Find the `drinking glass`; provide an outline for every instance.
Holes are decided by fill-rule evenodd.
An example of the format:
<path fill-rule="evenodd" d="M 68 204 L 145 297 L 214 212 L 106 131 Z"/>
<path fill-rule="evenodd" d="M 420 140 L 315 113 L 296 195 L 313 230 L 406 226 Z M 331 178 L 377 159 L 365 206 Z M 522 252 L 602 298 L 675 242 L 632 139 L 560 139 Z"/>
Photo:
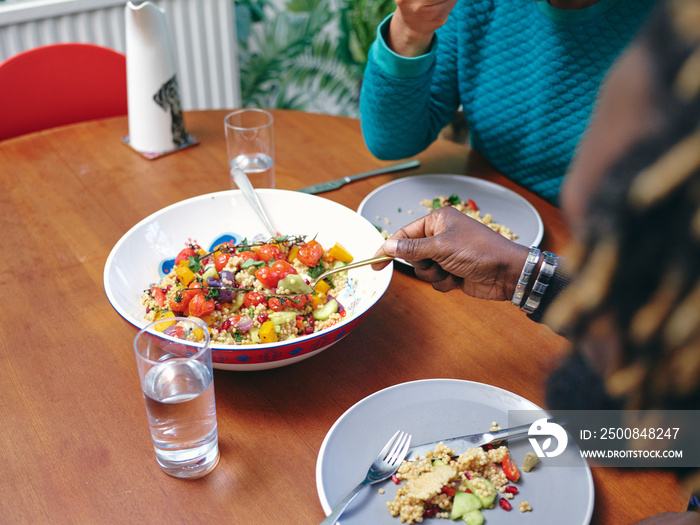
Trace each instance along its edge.
<path fill-rule="evenodd" d="M 193 479 L 201 477 L 212 471 L 219 461 L 219 453 L 210 338 L 206 323 L 196 318 L 172 317 L 152 322 L 138 333 L 134 341 L 135 354 L 149 423 L 157 460 L 163 471 L 174 477 Z"/>
<path fill-rule="evenodd" d="M 273 116 L 267 111 L 255 108 L 248 108 L 235 111 L 227 115 L 224 120 L 229 167 L 229 174 L 232 167 L 238 167 L 246 173 L 254 188 L 275 188 L 274 149 Z M 238 187 L 230 176 L 230 182 L 232 190 Z"/>

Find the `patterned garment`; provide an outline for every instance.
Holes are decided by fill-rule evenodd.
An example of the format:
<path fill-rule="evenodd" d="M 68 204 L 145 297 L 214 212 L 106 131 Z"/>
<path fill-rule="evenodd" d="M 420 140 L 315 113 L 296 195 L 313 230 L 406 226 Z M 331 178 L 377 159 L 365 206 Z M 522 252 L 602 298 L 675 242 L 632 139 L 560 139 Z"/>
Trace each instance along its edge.
<path fill-rule="evenodd" d="M 360 106 L 363 133 L 368 147 L 376 157 L 387 160 L 409 157 L 427 148 L 461 105 L 467 121 L 472 146 L 484 154 L 501 173 L 550 201 L 556 203 L 561 182 L 590 116 L 599 85 L 610 65 L 643 25 L 654 4 L 653 0 L 602 0 L 588 9 L 567 11 L 554 8 L 545 1 L 523 0 L 460 0 L 454 8 L 447 23 L 437 33 L 428 54 L 410 59 L 398 56 L 388 48 L 383 37 L 388 27 L 388 19 L 379 27 L 377 39 L 371 49 L 362 87 Z"/>

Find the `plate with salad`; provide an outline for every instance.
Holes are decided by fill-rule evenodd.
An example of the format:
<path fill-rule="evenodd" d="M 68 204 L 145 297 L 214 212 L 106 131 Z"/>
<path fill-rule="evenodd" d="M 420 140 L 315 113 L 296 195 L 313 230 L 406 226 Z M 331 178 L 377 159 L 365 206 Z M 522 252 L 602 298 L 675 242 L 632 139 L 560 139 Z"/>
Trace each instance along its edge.
<path fill-rule="evenodd" d="M 409 432 L 415 445 L 488 430 L 496 423 L 504 428 L 508 426 L 509 411 L 532 411 L 538 417 L 548 414 L 535 404 L 511 392 L 483 383 L 452 379 L 428 379 L 398 384 L 374 393 L 349 408 L 331 427 L 320 448 L 316 466 L 316 484 L 320 502 L 326 514 L 363 478 L 369 465 L 388 438 L 398 429 Z M 515 492 L 512 498 L 499 492 L 497 498 L 479 511 L 486 525 L 539 525 L 549 523 L 565 523 L 569 525 L 590 524 L 594 506 L 594 487 L 589 464 L 579 455 L 579 449 L 570 442 L 562 456 L 567 456 L 562 466 L 554 466 L 549 458 L 544 458 L 529 471 L 522 467 L 526 456 L 533 449 L 527 438 L 521 438 L 502 443 L 510 459 L 521 472 L 514 483 L 508 473 L 504 483 L 513 488 L 503 490 Z M 408 474 L 367 487 L 356 497 L 341 517 L 341 525 L 401 525 L 400 517 L 392 517 L 391 508 L 398 491 L 407 484 Z M 448 523 L 438 519 L 436 509 L 424 508 L 427 512 L 422 518 L 423 525 Z M 503 469 L 503 455 L 495 450 L 486 453 L 498 470 Z M 470 523 L 461 517 L 449 523 Z M 458 460 L 466 464 L 475 458 L 465 457 Z M 456 483 L 450 486 L 461 492 L 461 487 Z M 500 499 L 505 499 L 509 505 L 500 505 Z M 481 481 L 474 479 L 472 483 L 479 485 Z M 447 469 L 440 465 L 434 470 Z"/>
<path fill-rule="evenodd" d="M 358 212 L 381 232 L 385 238 L 391 235 L 404 226 L 438 208 L 445 206 L 452 206 L 485 224 L 513 241 L 529 247 L 541 243 L 544 231 L 542 220 L 536 209 L 524 198 L 511 190 L 489 181 L 468 176 L 452 174 L 432 174 L 400 178 L 377 188 L 361 201 Z"/>

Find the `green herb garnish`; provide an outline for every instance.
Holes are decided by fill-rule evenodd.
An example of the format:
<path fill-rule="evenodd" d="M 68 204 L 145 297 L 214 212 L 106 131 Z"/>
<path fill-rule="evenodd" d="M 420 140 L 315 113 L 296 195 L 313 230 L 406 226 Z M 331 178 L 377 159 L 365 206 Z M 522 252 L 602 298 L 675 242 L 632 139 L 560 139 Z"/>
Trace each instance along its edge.
<path fill-rule="evenodd" d="M 199 272 L 202 268 L 199 257 L 191 256 L 189 257 L 188 258 L 188 266 L 190 270 L 194 273 L 195 273 Z"/>
<path fill-rule="evenodd" d="M 313 279 L 317 277 L 322 273 L 325 271 L 325 267 L 324 267 L 322 262 L 319 262 L 319 264 L 308 271 L 308 276 L 312 278 Z"/>
<path fill-rule="evenodd" d="M 255 266 L 256 268 L 260 268 L 266 265 L 264 261 L 257 261 L 251 258 L 249 258 L 242 262 L 240 268 L 243 269 L 248 268 L 252 266 Z"/>

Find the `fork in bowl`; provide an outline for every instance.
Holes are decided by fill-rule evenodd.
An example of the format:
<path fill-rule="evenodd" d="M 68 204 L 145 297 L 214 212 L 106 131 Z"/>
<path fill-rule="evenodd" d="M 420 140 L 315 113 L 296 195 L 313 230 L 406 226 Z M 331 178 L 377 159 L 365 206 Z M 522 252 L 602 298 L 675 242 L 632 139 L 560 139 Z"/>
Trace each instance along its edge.
<path fill-rule="evenodd" d="M 371 465 L 364 480 L 358 485 L 340 502 L 334 507 L 331 513 L 322 521 L 320 525 L 334 525 L 342 513 L 355 496 L 366 486 L 385 480 L 395 473 L 401 464 L 407 453 L 410 447 L 411 435 L 402 431 L 397 431 L 388 442 Z"/>
<path fill-rule="evenodd" d="M 345 271 L 363 266 L 386 261 L 390 261 L 394 259 L 393 257 L 384 255 L 350 263 L 346 265 L 326 270 L 311 281 L 308 285 L 309 294 L 316 286 L 319 282 L 333 274 L 343 271 Z M 299 295 L 299 291 L 294 291 L 286 294 L 274 294 L 277 295 Z"/>

